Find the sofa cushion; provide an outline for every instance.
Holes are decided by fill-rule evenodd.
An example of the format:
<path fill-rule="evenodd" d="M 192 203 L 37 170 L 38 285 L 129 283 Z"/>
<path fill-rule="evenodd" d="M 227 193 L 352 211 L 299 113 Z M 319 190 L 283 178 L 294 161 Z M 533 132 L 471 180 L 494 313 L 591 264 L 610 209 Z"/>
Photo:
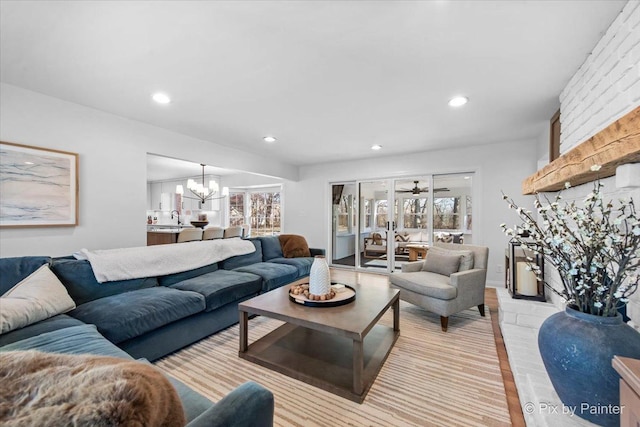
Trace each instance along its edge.
<path fill-rule="evenodd" d="M 435 273 L 423 271 L 417 272 L 401 273 L 392 273 L 392 283 L 401 288 L 423 295 L 444 300 L 448 300 L 456 298 L 458 289 L 451 285 L 449 277 Z"/>
<path fill-rule="evenodd" d="M 23 257 L 0 258 L 0 296 L 32 273 L 45 264 L 50 264 L 52 258 L 41 256 L 27 256 Z"/>
<path fill-rule="evenodd" d="M 149 278 L 135 279 L 102 283 L 97 282 L 89 261 L 64 258 L 54 259 L 52 265 L 52 270 L 58 277 L 66 287 L 70 295 L 77 305 L 81 305 L 94 300 L 125 292 L 158 286 L 157 278 Z"/>
<path fill-rule="evenodd" d="M 253 274 L 236 271 L 219 270 L 215 272 L 210 273 L 199 276 L 171 285 L 171 288 L 196 292 L 204 296 L 206 304 L 206 311 L 211 311 L 230 303 L 238 301 L 248 296 L 256 295 L 261 291 L 262 283 L 262 277 Z"/>
<path fill-rule="evenodd" d="M 182 272 L 158 277 L 158 283 L 163 286 L 169 286 L 198 276 L 217 271 L 218 269 L 218 263 L 212 264 L 195 269 Z"/>
<path fill-rule="evenodd" d="M 0 298 L 0 334 L 15 330 L 68 311 L 74 309 L 76 305 L 69 295 L 66 289 L 59 280 L 51 271 L 48 264 L 44 264 L 5 293 Z"/>
<path fill-rule="evenodd" d="M 285 258 L 307 257 L 311 257 L 310 250 L 308 244 L 306 240 L 303 236 L 290 234 L 285 234 L 277 236 L 282 247 L 282 252 Z"/>
<path fill-rule="evenodd" d="M 423 271 L 435 273 L 447 276 L 457 272 L 460 264 L 461 255 L 452 254 L 429 250 L 427 252 L 423 266 Z"/>
<path fill-rule="evenodd" d="M 192 389 L 180 381 L 168 375 L 166 375 L 169 380 L 178 393 L 180 397 L 183 409 L 187 422 L 189 422 L 193 420 L 213 406 L 213 403 L 205 397 Z"/>
<path fill-rule="evenodd" d="M 415 231 L 413 232 L 409 232 L 407 233 L 409 242 L 426 242 L 426 240 L 423 240 L 423 235 L 422 231 Z"/>
<path fill-rule="evenodd" d="M 252 273 L 262 277 L 262 291 L 265 292 L 275 289 L 298 279 L 298 269 L 291 265 L 282 264 L 267 262 L 263 262 L 255 264 L 241 267 L 234 270 L 243 272 Z"/>
<path fill-rule="evenodd" d="M 283 258 L 274 258 L 268 262 L 291 265 L 297 268 L 299 277 L 309 276 L 311 267 L 314 261 L 314 257 Z"/>
<path fill-rule="evenodd" d="M 85 325 L 85 323 L 66 314 L 60 314 L 44 320 L 10 332 L 0 335 L 0 346 L 8 344 L 38 335 L 48 332 L 73 326 Z"/>
<path fill-rule="evenodd" d="M 132 291 L 95 300 L 81 305 L 68 314 L 84 322 L 96 325 L 99 332 L 112 342 L 116 344 L 131 338 L 136 337 L 175 321 L 199 312 L 205 309 L 204 297 L 198 293 L 157 286 L 153 288 L 149 288 Z"/>
<path fill-rule="evenodd" d="M 261 243 L 262 247 L 262 251 L 263 257 L 262 261 L 269 261 L 274 258 L 279 258 L 284 256 L 282 246 L 278 236 L 263 236 L 258 238 Z"/>
<path fill-rule="evenodd" d="M 45 352 L 76 354 L 89 354 L 104 355 L 131 359 L 131 356 L 104 338 L 97 330 L 96 325 L 91 325 L 83 324 L 48 332 L 19 341 L 0 347 L 0 351 L 31 350 L 37 350 Z"/>
<path fill-rule="evenodd" d="M 226 270 L 232 270 L 240 267 L 262 262 L 263 258 L 262 246 L 261 242 L 257 237 L 252 239 L 246 239 L 253 243 L 255 247 L 255 251 L 249 254 L 236 256 L 224 260 L 219 263 L 220 267 Z"/>
<path fill-rule="evenodd" d="M 428 252 L 436 253 L 440 253 L 454 255 L 458 255 L 461 257 L 460 264 L 457 271 L 466 271 L 474 268 L 474 255 L 473 251 L 469 250 L 453 250 L 439 247 L 435 246 L 431 246 Z"/>

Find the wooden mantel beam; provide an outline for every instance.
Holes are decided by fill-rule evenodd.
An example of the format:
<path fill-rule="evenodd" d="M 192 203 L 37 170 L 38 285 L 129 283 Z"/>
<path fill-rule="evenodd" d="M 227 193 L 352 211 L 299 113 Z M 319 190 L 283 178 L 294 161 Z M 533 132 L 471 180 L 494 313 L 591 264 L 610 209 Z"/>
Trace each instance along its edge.
<path fill-rule="evenodd" d="M 572 149 L 524 180 L 522 184 L 523 194 L 534 194 L 539 192 L 556 191 L 563 189 L 566 182 L 570 182 L 572 186 L 583 184 L 597 179 L 615 175 L 616 167 L 622 164 L 640 162 L 640 107 L 637 108 L 624 116 L 590 138 Z M 589 169 L 594 165 L 599 165 L 602 167 L 597 173 Z"/>

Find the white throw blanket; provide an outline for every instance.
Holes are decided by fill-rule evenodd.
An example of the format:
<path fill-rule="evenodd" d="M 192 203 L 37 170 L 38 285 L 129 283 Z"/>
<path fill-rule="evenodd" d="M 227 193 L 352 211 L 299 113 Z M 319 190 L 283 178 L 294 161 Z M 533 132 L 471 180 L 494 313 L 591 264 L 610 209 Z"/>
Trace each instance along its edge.
<path fill-rule="evenodd" d="M 173 244 L 91 251 L 82 248 L 81 253 L 88 258 L 98 283 L 105 282 L 166 275 L 196 269 L 234 256 L 248 254 L 254 252 L 255 248 L 252 242 L 238 238 L 230 238 Z"/>

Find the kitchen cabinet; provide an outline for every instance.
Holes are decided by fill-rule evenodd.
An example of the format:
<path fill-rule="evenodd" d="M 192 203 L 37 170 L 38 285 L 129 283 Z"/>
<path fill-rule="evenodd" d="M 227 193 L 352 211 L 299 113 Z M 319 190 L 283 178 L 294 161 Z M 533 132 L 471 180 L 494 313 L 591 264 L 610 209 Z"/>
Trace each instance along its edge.
<path fill-rule="evenodd" d="M 195 197 L 187 187 L 187 178 L 175 180 L 152 182 L 148 183 L 148 206 L 148 210 L 159 210 L 168 212 L 179 208 L 176 203 L 176 189 L 177 185 L 182 185 L 184 190 L 184 195 L 182 199 L 182 212 L 203 210 L 208 211 L 218 211 L 222 206 L 219 199 L 206 201 L 201 207 L 199 201 L 186 197 Z M 215 176 L 205 176 L 205 184 L 208 185 L 209 181 L 213 180 L 219 183 L 219 177 Z M 192 177 L 198 182 L 202 182 L 202 177 Z M 217 196 L 221 195 L 222 189 L 220 189 Z"/>
<path fill-rule="evenodd" d="M 164 244 L 172 244 L 177 242 L 177 238 L 179 234 L 178 230 L 174 231 L 147 231 L 147 246 L 157 245 Z"/>
<path fill-rule="evenodd" d="M 149 201 L 148 210 L 170 211 L 176 209 L 175 194 L 177 184 L 181 184 L 181 181 L 166 181 L 164 182 L 150 182 L 148 188 L 149 193 L 148 199 Z"/>
<path fill-rule="evenodd" d="M 161 182 L 151 182 L 149 186 L 150 194 L 150 203 L 149 210 L 161 210 L 162 208 L 161 204 L 162 184 Z"/>

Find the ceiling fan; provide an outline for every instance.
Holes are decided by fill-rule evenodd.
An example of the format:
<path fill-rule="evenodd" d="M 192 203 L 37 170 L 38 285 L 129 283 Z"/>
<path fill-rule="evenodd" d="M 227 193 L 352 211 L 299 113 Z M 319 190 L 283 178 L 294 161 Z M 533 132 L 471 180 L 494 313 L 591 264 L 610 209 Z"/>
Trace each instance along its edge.
<path fill-rule="evenodd" d="M 415 185 L 412 189 L 399 190 L 395 192 L 402 193 L 411 193 L 414 195 L 418 195 L 424 192 L 429 192 L 429 188 L 427 187 L 420 188 L 418 184 L 419 184 L 419 181 L 413 181 Z M 449 189 L 445 187 L 440 187 L 442 188 L 436 188 L 435 187 L 434 192 L 443 192 L 450 191 Z"/>

